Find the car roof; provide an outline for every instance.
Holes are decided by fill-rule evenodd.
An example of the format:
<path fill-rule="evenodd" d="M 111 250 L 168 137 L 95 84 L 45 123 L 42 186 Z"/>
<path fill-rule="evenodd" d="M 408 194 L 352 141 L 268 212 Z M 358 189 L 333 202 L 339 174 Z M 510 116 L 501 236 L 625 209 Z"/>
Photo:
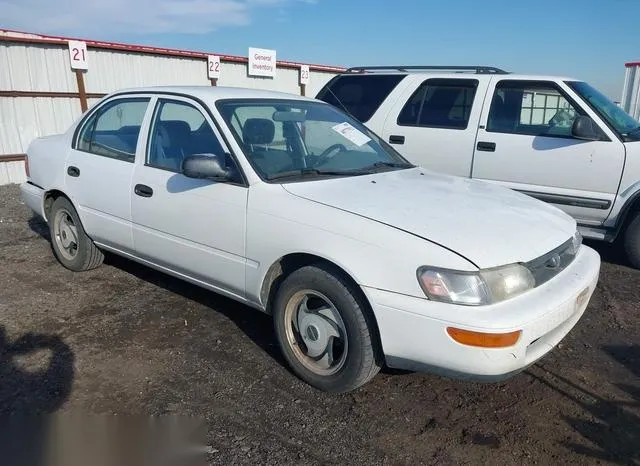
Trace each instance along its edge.
<path fill-rule="evenodd" d="M 112 93 L 108 96 L 135 93 L 141 94 L 148 93 L 182 94 L 195 97 L 207 101 L 215 101 L 223 99 L 291 99 L 307 101 L 317 101 L 314 99 L 290 93 L 237 87 L 215 86 L 179 86 L 176 85 L 172 86 L 150 86 L 122 89 Z"/>

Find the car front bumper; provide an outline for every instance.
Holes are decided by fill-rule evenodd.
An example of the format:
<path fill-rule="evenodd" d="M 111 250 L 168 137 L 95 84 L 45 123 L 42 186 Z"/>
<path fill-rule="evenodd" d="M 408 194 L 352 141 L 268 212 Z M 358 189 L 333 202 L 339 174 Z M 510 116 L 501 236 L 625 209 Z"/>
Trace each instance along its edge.
<path fill-rule="evenodd" d="M 45 219 L 44 210 L 44 190 L 38 186 L 34 184 L 29 182 L 25 182 L 20 185 L 21 198 L 26 205 L 37 214 Z"/>
<path fill-rule="evenodd" d="M 553 349 L 568 333 L 583 315 L 598 281 L 600 268 L 600 256 L 592 249 L 582 245 L 573 263 L 550 281 L 520 296 L 491 306 L 475 307 L 452 305 L 365 287 L 363 288 L 371 303 L 378 323 L 382 346 L 388 367 L 429 372 L 457 378 L 492 381 L 504 379 L 527 368 Z M 446 331 L 448 327 L 487 333 L 506 333 L 521 330 L 522 334 L 514 346 L 503 348 L 482 348 L 464 345 L 453 340 Z"/>

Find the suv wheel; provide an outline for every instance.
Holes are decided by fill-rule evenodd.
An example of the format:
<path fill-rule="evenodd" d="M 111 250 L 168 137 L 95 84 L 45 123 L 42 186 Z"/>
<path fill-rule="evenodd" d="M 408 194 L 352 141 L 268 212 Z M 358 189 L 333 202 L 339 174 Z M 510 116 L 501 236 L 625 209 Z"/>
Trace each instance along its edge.
<path fill-rule="evenodd" d="M 624 246 L 625 252 L 630 262 L 635 268 L 640 269 L 640 210 L 632 214 L 632 218 L 624 233 Z"/>

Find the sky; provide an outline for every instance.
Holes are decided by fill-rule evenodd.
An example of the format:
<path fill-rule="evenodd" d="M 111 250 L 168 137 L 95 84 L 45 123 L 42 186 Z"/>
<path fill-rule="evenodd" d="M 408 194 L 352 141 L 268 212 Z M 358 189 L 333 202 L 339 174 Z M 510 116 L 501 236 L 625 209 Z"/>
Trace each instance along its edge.
<path fill-rule="evenodd" d="M 618 100 L 622 91 L 625 61 L 640 61 L 640 0 L 367 0 L 57 0 L 0 0 L 0 27 L 32 32 L 246 56 L 248 47 L 277 49 L 277 59 L 341 66 L 376 65 L 489 65 L 520 73 L 561 75 L 587 80 L 613 99 Z"/>

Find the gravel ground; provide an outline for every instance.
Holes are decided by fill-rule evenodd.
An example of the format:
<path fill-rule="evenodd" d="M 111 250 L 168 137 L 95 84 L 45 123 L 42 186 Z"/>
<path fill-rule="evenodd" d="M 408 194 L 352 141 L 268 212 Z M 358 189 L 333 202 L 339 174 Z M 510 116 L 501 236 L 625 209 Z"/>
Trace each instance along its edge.
<path fill-rule="evenodd" d="M 17 186 L 0 187 L 0 414 L 61 413 L 65 414 L 156 415 L 192 416 L 206 425 L 207 462 L 214 464 L 545 464 L 640 464 L 640 272 L 626 266 L 613 247 L 594 244 L 604 259 L 600 282 L 585 316 L 557 349 L 527 371 L 497 385 L 454 381 L 426 374 L 385 371 L 354 394 L 334 395 L 317 392 L 290 374 L 278 350 L 270 318 L 237 303 L 123 259 L 108 256 L 104 266 L 81 275 L 62 268 L 51 254 L 47 227 L 20 202 Z M 33 453 L 42 424 L 39 430 L 27 430 L 23 438 Z M 11 464 L 1 459 L 12 442 L 0 443 L 0 463 Z"/>

